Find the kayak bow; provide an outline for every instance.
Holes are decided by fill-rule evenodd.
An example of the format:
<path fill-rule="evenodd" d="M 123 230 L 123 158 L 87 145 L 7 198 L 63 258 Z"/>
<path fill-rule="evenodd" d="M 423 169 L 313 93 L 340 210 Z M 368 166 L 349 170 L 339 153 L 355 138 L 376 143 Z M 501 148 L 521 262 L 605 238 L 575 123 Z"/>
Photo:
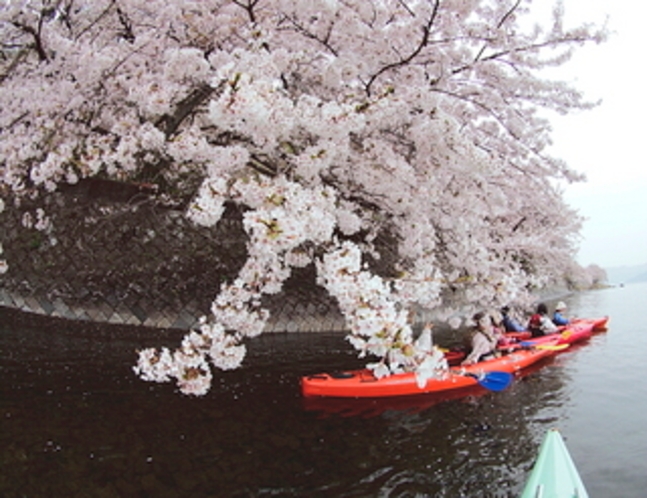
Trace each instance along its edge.
<path fill-rule="evenodd" d="M 588 494 L 560 433 L 557 429 L 549 429 L 541 445 L 538 456 L 523 492 L 520 498 L 588 498 Z"/>

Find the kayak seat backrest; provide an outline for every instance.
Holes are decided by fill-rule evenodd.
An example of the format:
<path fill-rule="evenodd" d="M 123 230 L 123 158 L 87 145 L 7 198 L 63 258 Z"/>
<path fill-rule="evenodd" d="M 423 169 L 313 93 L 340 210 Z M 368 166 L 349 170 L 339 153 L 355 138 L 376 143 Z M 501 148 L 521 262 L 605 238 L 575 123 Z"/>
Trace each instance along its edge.
<path fill-rule="evenodd" d="M 335 379 L 346 379 L 353 378 L 355 375 L 353 373 L 347 372 L 334 372 L 329 374 L 329 376 Z"/>

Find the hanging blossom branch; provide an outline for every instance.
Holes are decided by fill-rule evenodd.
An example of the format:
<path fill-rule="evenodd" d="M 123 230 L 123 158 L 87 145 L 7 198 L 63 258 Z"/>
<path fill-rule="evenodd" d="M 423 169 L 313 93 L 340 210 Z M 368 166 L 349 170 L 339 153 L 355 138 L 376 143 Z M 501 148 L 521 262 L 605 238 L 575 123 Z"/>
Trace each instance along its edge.
<path fill-rule="evenodd" d="M 238 367 L 245 354 L 243 339 L 257 336 L 262 332 L 270 313 L 260 307 L 261 295 L 279 292 L 289 275 L 291 266 L 307 264 L 312 260 L 297 249 L 307 242 L 323 243 L 331 239 L 336 220 L 328 213 L 334 212 L 329 204 L 335 201 L 334 193 L 326 189 L 310 192 L 283 177 L 271 178 L 256 177 L 237 182 L 228 190 L 225 182 L 213 180 L 204 183 L 195 203 L 190 206 L 188 216 L 197 223 L 207 226 L 216 224 L 224 210 L 224 202 L 228 197 L 254 208 L 244 214 L 244 227 L 250 238 L 248 245 L 248 259 L 234 282 L 224 284 L 212 307 L 210 320 L 203 316 L 199 331 L 194 331 L 186 336 L 180 348 L 176 351 L 148 349 L 140 352 L 135 372 L 146 380 L 164 382 L 175 378 L 181 391 L 186 394 L 203 394 L 209 389 L 212 376 L 209 364 L 224 370 Z M 295 211 L 301 213 L 296 218 Z"/>
<path fill-rule="evenodd" d="M 432 342 L 430 336 L 423 341 L 414 341 L 411 327 L 409 303 L 405 293 L 400 294 L 385 280 L 362 268 L 362 251 L 352 242 L 344 242 L 317 262 L 318 282 L 325 287 L 332 296 L 336 297 L 349 326 L 350 332 L 347 338 L 356 349 L 360 351 L 360 358 L 369 355 L 380 360 L 366 365 L 377 378 L 404 372 L 415 372 L 419 385 L 424 385 L 429 378 L 442 376 L 447 371 L 447 364 L 443 354 L 439 349 L 431 347 Z M 440 286 L 432 280 L 427 280 L 426 290 L 432 294 L 437 294 Z M 417 284 L 422 282 L 414 278 Z"/>
<path fill-rule="evenodd" d="M 407 305 L 414 299 L 400 287 L 401 295 L 386 282 L 367 271 L 360 271 L 361 250 L 349 241 L 340 245 L 334 242 L 335 218 L 326 213 L 334 213 L 335 195 L 329 188 L 308 191 L 282 177 L 236 182 L 227 194 L 255 208 L 244 215 L 244 226 L 251 239 L 248 245 L 249 258 L 233 283 L 224 284 L 212 307 L 210 319 L 202 318 L 199 330 L 190 332 L 176 351 L 148 349 L 139 352 L 139 360 L 133 370 L 145 380 L 160 382 L 175 381 L 183 394 L 202 395 L 208 391 L 212 379 L 211 366 L 225 370 L 237 368 L 244 358 L 246 350 L 242 340 L 260 335 L 270 315 L 268 311 L 260 307 L 261 295 L 279 292 L 292 266 L 305 266 L 313 261 L 313 255 L 300 250 L 307 242 L 319 246 L 338 246 L 336 250 L 329 250 L 317 264 L 320 282 L 339 302 L 350 329 L 348 339 L 360 352 L 360 356 L 373 355 L 383 360 L 368 365 L 378 377 L 405 371 L 415 371 L 422 384 L 430 377 L 441 375 L 447 368 L 443 354 L 426 343 L 424 350 L 413 338 Z M 217 222 L 217 217 L 205 217 L 204 213 L 222 212 L 224 202 L 226 186 L 220 182 L 208 182 L 203 185 L 197 201 L 190 208 L 189 216 L 200 224 L 211 225 Z M 419 290 L 428 296 L 439 293 L 440 285 L 429 279 L 429 285 Z M 295 209 L 302 215 L 294 219 Z"/>

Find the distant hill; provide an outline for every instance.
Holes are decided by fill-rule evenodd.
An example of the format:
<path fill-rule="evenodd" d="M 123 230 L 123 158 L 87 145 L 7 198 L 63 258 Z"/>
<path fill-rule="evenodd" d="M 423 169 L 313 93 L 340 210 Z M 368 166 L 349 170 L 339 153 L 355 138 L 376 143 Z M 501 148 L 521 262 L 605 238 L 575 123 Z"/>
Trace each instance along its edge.
<path fill-rule="evenodd" d="M 647 281 L 647 264 L 643 265 L 631 266 L 626 266 L 609 268 L 605 268 L 607 275 L 609 284 L 623 284 L 643 282 Z"/>
<path fill-rule="evenodd" d="M 626 282 L 628 283 L 634 283 L 643 282 L 647 282 L 647 272 L 645 272 L 633 277 Z"/>

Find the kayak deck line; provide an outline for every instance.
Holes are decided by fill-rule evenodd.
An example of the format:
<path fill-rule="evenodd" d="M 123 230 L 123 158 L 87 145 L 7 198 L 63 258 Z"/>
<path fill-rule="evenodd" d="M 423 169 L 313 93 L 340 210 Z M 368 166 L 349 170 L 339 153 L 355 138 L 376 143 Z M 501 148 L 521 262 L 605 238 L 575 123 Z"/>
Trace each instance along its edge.
<path fill-rule="evenodd" d="M 537 458 L 520 498 L 590 498 L 562 437 L 558 429 L 553 428 L 548 430 L 540 447 Z"/>

